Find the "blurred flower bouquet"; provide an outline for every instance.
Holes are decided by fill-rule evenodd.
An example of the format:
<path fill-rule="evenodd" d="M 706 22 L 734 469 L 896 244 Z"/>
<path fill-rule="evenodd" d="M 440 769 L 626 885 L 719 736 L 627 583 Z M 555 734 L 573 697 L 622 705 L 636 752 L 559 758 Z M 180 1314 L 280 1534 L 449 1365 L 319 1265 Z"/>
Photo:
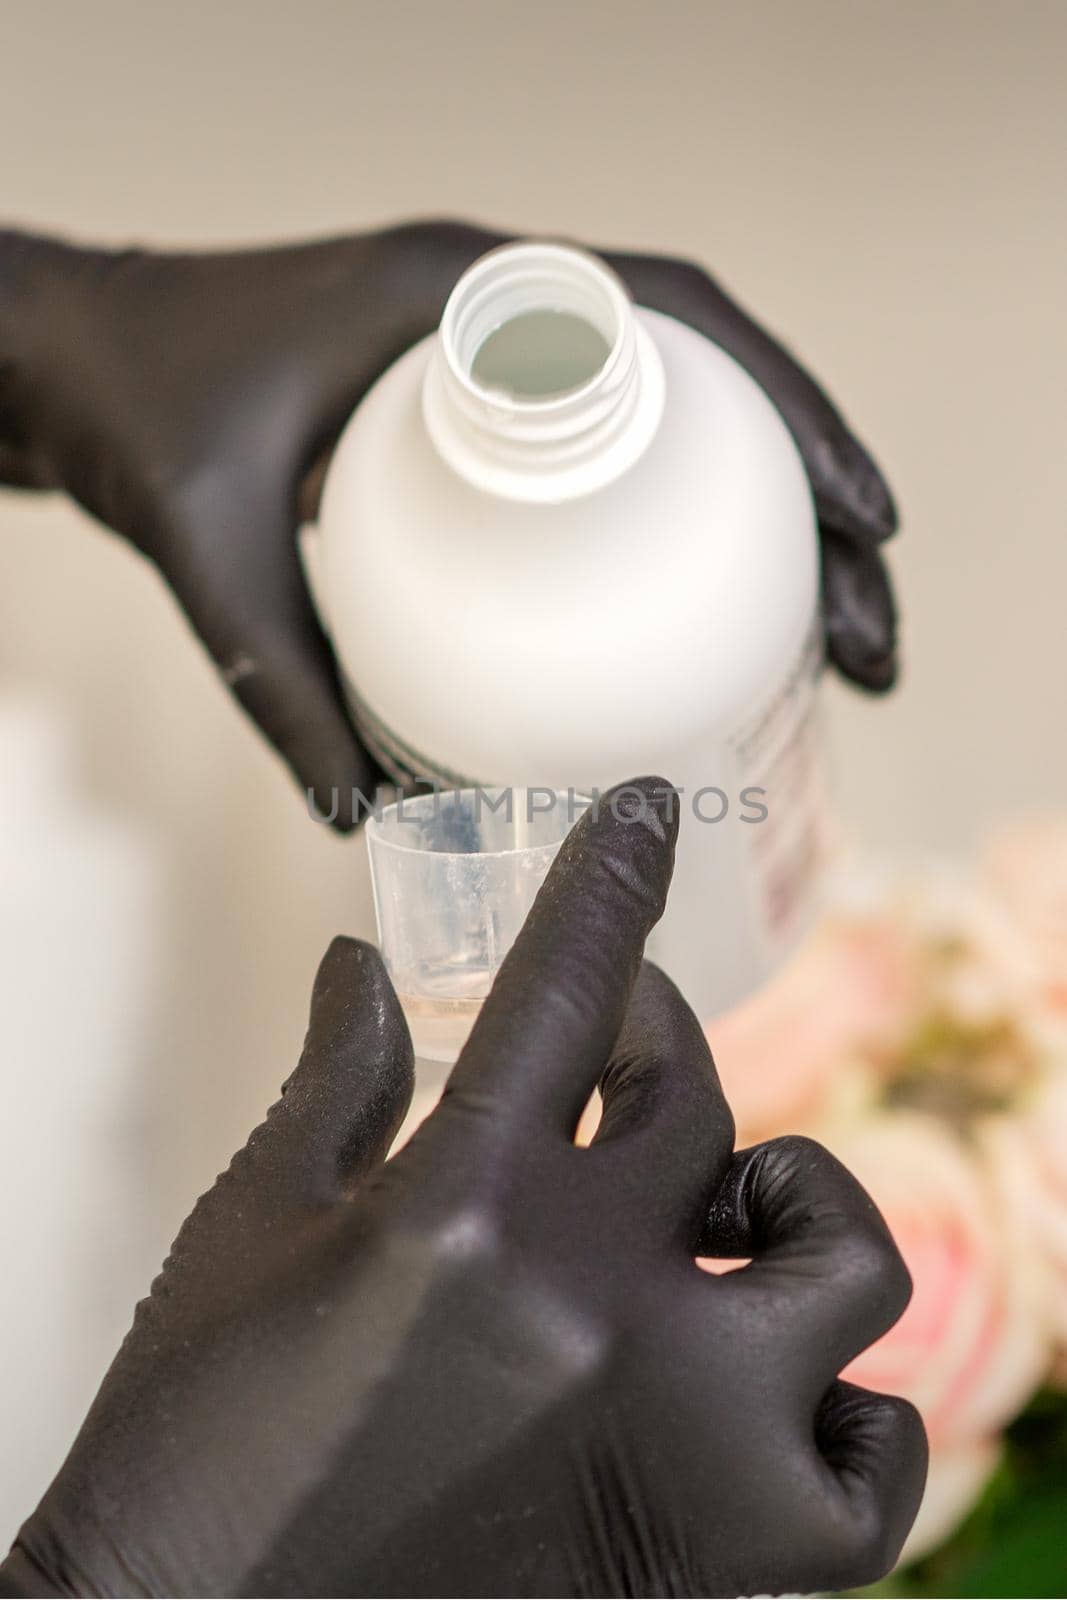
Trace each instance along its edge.
<path fill-rule="evenodd" d="M 899 1324 L 846 1374 L 863 1385 L 909 1396 L 924 1415 L 932 1448 L 926 1499 L 899 1568 L 876 1592 L 903 1595 L 1062 1595 L 1067 1593 L 1067 817 L 1020 823 L 997 835 L 969 874 L 929 870 L 847 881 L 833 913 L 777 983 L 709 1028 L 719 1071 L 737 1117 L 739 1145 L 788 1131 L 809 1133 L 835 1151 L 865 1184 L 886 1217 L 914 1277 L 914 1299 Z"/>

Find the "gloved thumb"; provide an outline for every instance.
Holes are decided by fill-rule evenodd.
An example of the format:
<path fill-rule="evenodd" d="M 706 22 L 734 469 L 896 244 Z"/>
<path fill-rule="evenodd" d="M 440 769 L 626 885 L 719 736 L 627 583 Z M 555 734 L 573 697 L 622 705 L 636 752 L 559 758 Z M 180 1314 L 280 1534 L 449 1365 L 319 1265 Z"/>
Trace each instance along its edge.
<path fill-rule="evenodd" d="M 401 1008 L 376 949 L 359 941 L 338 936 L 333 941 L 319 967 L 313 991 L 309 1026 L 299 1064 L 282 1088 L 282 1095 L 210 1190 L 203 1195 L 181 1229 L 165 1265 L 163 1277 L 173 1286 L 189 1273 L 216 1272 L 221 1258 L 235 1278 L 245 1267 L 256 1271 L 268 1245 L 290 1249 L 293 1230 L 317 1215 L 326 1216 L 386 1154 L 406 1113 L 414 1083 L 413 1049 Z M 143 1303 L 139 1316 L 152 1315 L 153 1299 Z"/>
<path fill-rule="evenodd" d="M 241 1187 L 246 1220 L 261 1213 L 272 1222 L 301 1209 L 332 1205 L 349 1194 L 360 1178 L 384 1159 L 406 1113 L 414 1085 L 414 1057 L 404 1016 L 377 950 L 364 942 L 337 936 L 320 964 L 313 989 L 309 1024 L 300 1061 L 282 1089 L 282 1096 L 234 1159 L 227 1174 L 212 1193 L 231 1210 L 233 1184 Z"/>
<path fill-rule="evenodd" d="M 290 1174 L 308 1198 L 336 1199 L 366 1172 L 384 1159 L 409 1107 L 414 1085 L 414 1056 L 409 1032 L 397 996 L 377 950 L 366 942 L 337 936 L 321 962 L 314 982 L 308 1031 L 298 1066 L 284 1085 L 282 1099 L 264 1127 L 274 1133 Z"/>

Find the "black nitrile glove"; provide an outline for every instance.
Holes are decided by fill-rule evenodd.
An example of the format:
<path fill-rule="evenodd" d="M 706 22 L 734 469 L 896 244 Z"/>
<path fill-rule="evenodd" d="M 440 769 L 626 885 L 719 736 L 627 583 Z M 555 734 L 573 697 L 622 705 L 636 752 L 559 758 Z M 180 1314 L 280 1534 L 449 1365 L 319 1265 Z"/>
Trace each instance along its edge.
<path fill-rule="evenodd" d="M 921 1498 L 925 1460 L 923 1429 L 911 1406 L 836 1382 L 837 1371 L 897 1318 L 908 1297 L 908 1276 L 873 1203 L 832 1157 L 805 1140 L 783 1140 L 732 1156 L 732 1123 L 700 1025 L 671 983 L 640 954 L 667 896 L 676 827 L 657 780 L 646 780 L 580 821 L 561 851 L 435 1111 L 395 1160 L 382 1162 L 412 1090 L 411 1044 L 390 984 L 372 948 L 338 939 L 320 967 L 304 1054 L 283 1098 L 188 1220 L 109 1374 L 68 1459 L 0 1574 L 0 1593 L 124 1595 L 728 1595 L 838 1588 L 875 1579 L 893 1563 Z M 585 1151 L 571 1143 L 579 1113 L 598 1079 L 606 1102 L 596 1141 Z M 718 1278 L 695 1266 L 696 1251 L 754 1255 L 753 1264 Z"/>
<path fill-rule="evenodd" d="M 0 233 L 0 483 L 65 490 L 157 563 L 234 693 L 325 811 L 335 788 L 342 799 L 337 825 L 352 826 L 351 789 L 372 793 L 375 771 L 347 719 L 332 660 L 304 585 L 295 539 L 302 488 L 369 385 L 396 357 L 437 325 L 450 289 L 467 265 L 506 236 L 450 222 L 409 225 L 336 241 L 236 253 L 187 255 L 81 249 L 15 232 Z M 891 590 L 877 547 L 897 525 L 891 494 L 871 459 L 817 384 L 696 266 L 666 258 L 607 253 L 605 258 L 627 282 L 639 304 L 676 316 L 720 344 L 747 368 L 778 406 L 797 442 L 810 475 L 823 539 L 823 588 L 829 656 L 846 676 L 870 689 L 888 689 L 895 675 L 895 619 Z"/>

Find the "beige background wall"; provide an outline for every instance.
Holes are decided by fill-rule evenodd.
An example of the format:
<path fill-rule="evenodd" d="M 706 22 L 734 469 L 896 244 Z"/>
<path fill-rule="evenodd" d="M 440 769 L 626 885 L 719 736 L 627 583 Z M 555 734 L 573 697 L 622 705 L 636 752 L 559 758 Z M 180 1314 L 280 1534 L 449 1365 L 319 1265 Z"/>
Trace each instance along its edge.
<path fill-rule="evenodd" d="M 856 832 L 880 849 L 966 848 L 987 821 L 1026 803 L 1067 804 L 1063 620 L 1067 573 L 1065 418 L 1067 239 L 1065 208 L 1067 5 L 1050 0 L 795 0 L 791 3 L 365 4 L 10 0 L 0 5 L 0 217 L 113 242 L 231 243 L 352 229 L 406 215 L 457 212 L 504 225 L 697 255 L 818 370 L 885 464 L 902 504 L 906 530 L 893 555 L 905 616 L 905 686 L 886 706 L 831 694 L 842 802 Z M 0 495 L 0 1293 L 0 1541 L 42 1489 L 179 1220 L 260 1114 L 297 1053 L 312 971 L 332 931 L 370 929 L 362 851 L 313 829 L 272 759 L 230 707 L 153 574 L 64 503 Z"/>

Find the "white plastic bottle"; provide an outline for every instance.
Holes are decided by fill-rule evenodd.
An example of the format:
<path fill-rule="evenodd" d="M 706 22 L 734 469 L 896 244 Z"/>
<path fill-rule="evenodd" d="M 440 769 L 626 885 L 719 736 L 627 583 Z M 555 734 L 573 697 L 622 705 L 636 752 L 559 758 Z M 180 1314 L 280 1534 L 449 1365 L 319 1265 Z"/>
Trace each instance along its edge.
<path fill-rule="evenodd" d="M 636 773 L 660 772 L 680 789 L 681 828 L 672 899 L 649 948 L 704 1018 L 739 1000 L 775 969 L 809 920 L 825 844 L 825 806 L 814 711 L 820 661 L 817 530 L 807 478 L 794 443 L 773 404 L 734 359 L 678 320 L 634 306 L 621 282 L 595 257 L 562 245 L 534 242 L 502 247 L 481 258 L 458 280 L 437 333 L 410 349 L 372 388 L 351 418 L 330 465 L 318 524 L 304 544 L 319 607 L 346 679 L 355 721 L 387 767 L 460 782 L 601 790 Z"/>

